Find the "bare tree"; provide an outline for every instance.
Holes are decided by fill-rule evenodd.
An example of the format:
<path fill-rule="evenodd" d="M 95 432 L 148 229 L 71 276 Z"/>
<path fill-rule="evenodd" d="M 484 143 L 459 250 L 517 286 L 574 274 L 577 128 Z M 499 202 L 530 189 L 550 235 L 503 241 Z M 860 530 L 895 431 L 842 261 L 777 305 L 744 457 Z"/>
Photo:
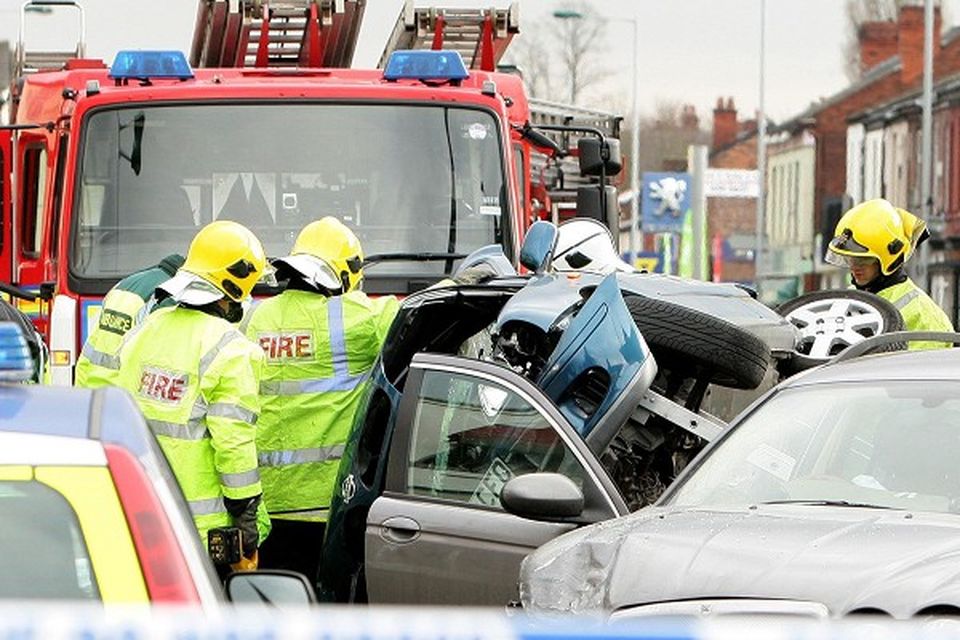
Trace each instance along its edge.
<path fill-rule="evenodd" d="M 550 66 L 553 55 L 543 29 L 538 25 L 534 24 L 523 29 L 521 36 L 517 38 L 508 51 L 507 60 L 521 71 L 530 96 L 535 98 L 555 100 L 559 97 L 553 94 L 553 71 Z"/>
<path fill-rule="evenodd" d="M 658 99 L 652 114 L 641 117 L 640 130 L 641 146 L 639 162 L 639 171 L 676 171 L 685 170 L 687 149 L 690 144 L 709 144 L 710 132 L 701 127 L 699 118 L 693 105 L 685 104 L 675 99 Z"/>
<path fill-rule="evenodd" d="M 606 21 L 586 0 L 577 0 L 563 4 L 558 12 L 566 15 L 567 19 L 559 19 L 552 23 L 551 29 L 552 37 L 559 47 L 559 61 L 562 72 L 561 84 L 565 84 L 567 88 L 567 99 L 575 105 L 585 89 L 605 79 L 609 74 L 609 69 L 603 65 L 603 57 L 606 33 Z"/>

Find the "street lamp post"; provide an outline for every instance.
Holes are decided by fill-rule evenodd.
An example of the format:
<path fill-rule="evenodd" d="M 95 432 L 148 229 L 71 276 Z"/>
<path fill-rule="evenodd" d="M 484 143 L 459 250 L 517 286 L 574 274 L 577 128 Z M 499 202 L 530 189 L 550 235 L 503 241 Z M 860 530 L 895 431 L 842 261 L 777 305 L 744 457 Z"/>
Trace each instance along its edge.
<path fill-rule="evenodd" d="M 636 12 L 632 18 L 626 18 L 600 17 L 606 22 L 626 22 L 632 24 L 632 100 L 631 129 L 630 187 L 632 194 L 631 201 L 629 237 L 629 263 L 634 265 L 639 254 L 640 237 L 639 228 L 640 192 L 639 169 L 640 125 L 639 102 L 639 59 L 639 30 Z M 571 10 L 558 10 L 553 12 L 553 17 L 560 19 L 580 19 L 584 17 L 582 13 Z"/>
<path fill-rule="evenodd" d="M 920 187 L 921 203 L 921 218 L 930 226 L 932 219 L 933 209 L 932 194 L 932 121 L 933 65 L 934 9 L 932 0 L 924 0 L 924 32 L 922 94 L 921 153 L 921 183 Z M 920 254 L 915 266 L 915 272 L 919 286 L 925 290 L 930 290 L 928 271 L 930 256 L 930 248 L 928 242 L 920 245 Z"/>
<path fill-rule="evenodd" d="M 764 266 L 765 205 L 766 181 L 766 119 L 764 105 L 765 89 L 764 85 L 765 75 L 765 0 L 760 0 L 760 40 L 759 63 L 759 98 L 757 138 L 757 159 L 758 189 L 756 205 L 755 256 L 755 283 L 758 293 L 762 293 L 762 274 Z"/>

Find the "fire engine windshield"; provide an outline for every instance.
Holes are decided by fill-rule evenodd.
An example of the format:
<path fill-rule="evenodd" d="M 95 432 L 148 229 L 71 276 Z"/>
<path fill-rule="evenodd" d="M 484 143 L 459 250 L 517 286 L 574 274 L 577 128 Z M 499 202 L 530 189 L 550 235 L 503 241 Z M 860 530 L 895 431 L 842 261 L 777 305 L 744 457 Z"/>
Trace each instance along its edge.
<path fill-rule="evenodd" d="M 76 279 L 113 280 L 152 264 L 172 252 L 185 253 L 197 229 L 215 219 L 232 219 L 247 225 L 260 237 L 269 256 L 287 255 L 300 228 L 325 215 L 337 217 L 359 234 L 365 253 L 394 255 L 365 269 L 367 279 L 383 276 L 435 279 L 454 269 L 456 261 L 436 259 L 436 255 L 465 254 L 484 245 L 498 243 L 509 216 L 500 133 L 493 115 L 481 110 L 440 106 L 301 104 L 271 104 L 154 106 L 100 111 L 90 115 L 85 130 L 72 239 L 71 272 Z M 405 253 L 421 255 L 398 260 Z"/>

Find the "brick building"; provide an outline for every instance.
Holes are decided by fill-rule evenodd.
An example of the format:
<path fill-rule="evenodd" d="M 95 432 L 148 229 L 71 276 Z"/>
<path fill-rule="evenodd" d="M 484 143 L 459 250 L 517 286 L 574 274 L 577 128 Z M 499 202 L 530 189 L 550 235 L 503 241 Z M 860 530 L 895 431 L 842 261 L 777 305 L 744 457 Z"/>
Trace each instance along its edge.
<path fill-rule="evenodd" d="M 919 90 L 922 80 L 924 20 L 922 6 L 901 6 L 896 22 L 868 23 L 862 25 L 859 32 L 861 64 L 864 74 L 860 80 L 838 93 L 816 104 L 811 110 L 816 153 L 814 204 L 814 228 L 821 238 L 814 251 L 822 253 L 823 237 L 831 234 L 836 221 L 845 209 L 859 199 L 848 191 L 847 169 L 852 159 L 847 158 L 849 121 L 880 105 L 896 100 Z M 938 9 L 935 14 L 934 77 L 939 80 L 960 72 L 960 30 L 955 29 L 941 36 L 941 17 Z M 896 146 L 902 150 L 903 167 L 896 167 L 889 158 L 880 161 L 883 172 L 912 171 L 908 156 L 917 154 L 914 146 L 918 141 L 916 126 L 905 125 L 902 130 L 890 131 L 885 135 L 898 137 L 885 146 L 888 152 Z M 881 194 L 893 198 L 899 206 L 918 209 L 919 190 L 914 188 L 918 181 L 909 179 L 882 181 L 884 175 L 874 178 L 892 189 Z M 821 274 L 830 275 L 827 267 L 818 263 L 819 271 L 807 280 L 812 287 L 827 283 Z"/>
<path fill-rule="evenodd" d="M 756 220 L 756 198 L 707 198 L 707 233 L 710 240 L 712 276 L 714 281 L 755 283 L 754 255 Z M 709 161 L 710 168 L 757 170 L 757 119 L 739 120 L 733 98 L 719 98 L 714 113 L 713 137 Z"/>

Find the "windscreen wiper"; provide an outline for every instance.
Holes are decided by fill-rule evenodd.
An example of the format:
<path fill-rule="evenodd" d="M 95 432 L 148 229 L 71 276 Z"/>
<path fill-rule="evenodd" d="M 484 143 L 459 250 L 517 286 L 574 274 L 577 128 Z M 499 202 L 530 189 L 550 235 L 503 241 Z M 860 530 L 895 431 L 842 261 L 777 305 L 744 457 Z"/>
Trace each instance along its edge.
<path fill-rule="evenodd" d="M 448 252 L 396 252 L 392 253 L 372 254 L 365 257 L 364 266 L 380 262 L 399 261 L 411 261 L 418 262 L 439 261 L 454 260 L 466 258 L 468 254 Z"/>
<path fill-rule="evenodd" d="M 761 502 L 762 505 L 785 505 L 792 504 L 816 506 L 830 506 L 853 507 L 880 509 L 895 509 L 895 507 L 866 503 L 843 500 L 805 499 L 783 499 L 781 500 L 774 500 Z"/>

